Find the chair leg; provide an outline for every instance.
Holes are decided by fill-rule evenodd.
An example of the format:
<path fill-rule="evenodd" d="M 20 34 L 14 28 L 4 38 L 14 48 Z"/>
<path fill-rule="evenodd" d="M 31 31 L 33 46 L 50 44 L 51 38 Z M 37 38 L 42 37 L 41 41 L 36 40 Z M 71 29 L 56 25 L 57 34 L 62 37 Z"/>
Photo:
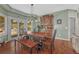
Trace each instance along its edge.
<path fill-rule="evenodd" d="M 53 44 L 51 44 L 50 51 L 51 49 L 50 53 L 52 54 L 53 51 L 51 50 L 55 50 L 55 45 Z"/>
<path fill-rule="evenodd" d="M 37 55 L 39 53 L 38 49 L 37 51 Z"/>
<path fill-rule="evenodd" d="M 38 48 L 37 51 L 38 55 L 41 50 L 41 48 Z"/>
<path fill-rule="evenodd" d="M 52 50 L 55 50 L 55 46 L 54 43 L 52 48 L 54 49 Z"/>
<path fill-rule="evenodd" d="M 37 54 L 39 54 L 39 52 L 40 52 L 44 49 L 40 48 L 38 48 L 37 50 Z"/>

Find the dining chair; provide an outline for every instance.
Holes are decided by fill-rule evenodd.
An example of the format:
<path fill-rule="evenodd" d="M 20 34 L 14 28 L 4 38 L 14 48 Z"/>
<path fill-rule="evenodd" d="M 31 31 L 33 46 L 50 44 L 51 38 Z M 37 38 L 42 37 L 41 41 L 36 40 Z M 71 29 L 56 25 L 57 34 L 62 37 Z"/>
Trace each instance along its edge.
<path fill-rule="evenodd" d="M 23 39 L 29 39 L 29 35 L 23 35 Z"/>
<path fill-rule="evenodd" d="M 51 53 L 52 55 L 52 49 L 55 50 L 55 39 L 57 31 L 55 28 L 53 35 L 53 36 L 51 40 L 51 46 L 50 44 Z"/>
<path fill-rule="evenodd" d="M 4 46 L 4 42 L 5 44 L 4 40 L 3 42 L 0 42 L 0 45 L 3 46 Z"/>
<path fill-rule="evenodd" d="M 43 42 L 41 41 L 41 37 L 37 36 L 33 36 L 34 43 L 35 41 L 37 44 L 35 50 L 36 48 L 37 53 L 39 53 L 43 48 Z"/>
<path fill-rule="evenodd" d="M 43 50 L 44 46 L 43 48 L 43 43 L 40 39 L 40 43 L 39 41 L 36 48 L 37 49 L 37 53 L 38 53 Z"/>

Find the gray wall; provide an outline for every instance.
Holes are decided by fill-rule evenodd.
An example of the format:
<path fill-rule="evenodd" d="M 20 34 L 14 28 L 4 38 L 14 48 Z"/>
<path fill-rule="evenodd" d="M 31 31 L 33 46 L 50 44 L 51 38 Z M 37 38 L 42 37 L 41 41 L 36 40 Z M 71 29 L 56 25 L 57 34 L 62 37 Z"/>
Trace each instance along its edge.
<path fill-rule="evenodd" d="M 64 11 L 61 11 L 53 13 L 54 17 L 54 29 L 57 29 L 57 33 L 56 38 L 59 38 L 68 39 L 68 12 L 66 10 L 62 10 Z M 62 20 L 62 24 L 57 24 L 57 20 L 60 19 Z"/>
<path fill-rule="evenodd" d="M 54 17 L 54 30 L 56 27 L 57 31 L 57 35 L 56 38 L 62 38 L 68 40 L 70 40 L 71 36 L 70 38 L 71 32 L 72 29 L 69 29 L 73 26 L 71 25 L 70 27 L 70 22 L 72 24 L 70 20 L 72 19 L 70 19 L 71 17 L 75 18 L 75 32 L 76 34 L 79 33 L 78 30 L 79 32 L 78 28 L 79 29 L 78 23 L 79 25 L 79 19 L 78 21 L 79 17 L 77 16 L 79 16 L 77 11 L 76 10 L 68 9 L 66 10 L 64 10 L 53 13 Z M 62 20 L 62 24 L 57 24 L 57 20 L 60 19 Z"/>
<path fill-rule="evenodd" d="M 16 19 L 14 20 L 20 21 L 18 23 L 22 20 L 26 19 L 24 18 L 27 17 L 27 20 L 29 18 L 30 14 L 27 14 L 14 9 L 8 7 L 10 6 L 6 5 L 0 5 L 0 16 L 6 17 L 5 18 L 5 33 L 2 33 L 6 35 L 4 36 L 7 36 L 9 39 L 9 41 L 11 37 L 10 33 L 11 35 L 11 27 L 10 29 L 11 25 L 11 19 Z M 37 16 L 34 15 L 34 19 L 37 19 Z M 19 29 L 19 26 L 18 24 L 18 28 Z M 3 39 L 0 38 L 2 41 Z M 18 30 L 18 32 L 20 31 Z"/>

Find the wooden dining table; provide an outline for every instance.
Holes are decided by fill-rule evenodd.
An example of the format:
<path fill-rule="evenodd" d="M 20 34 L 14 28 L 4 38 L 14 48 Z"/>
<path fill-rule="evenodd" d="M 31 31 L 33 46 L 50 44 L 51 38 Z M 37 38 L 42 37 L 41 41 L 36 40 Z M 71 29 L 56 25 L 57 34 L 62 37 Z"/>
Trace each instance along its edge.
<path fill-rule="evenodd" d="M 15 40 L 15 52 L 16 50 L 16 42 L 18 42 L 23 45 L 29 48 L 30 48 L 30 52 L 32 55 L 32 51 L 33 47 L 34 47 L 38 44 L 37 43 L 31 40 L 27 39 L 22 39 L 18 40 Z"/>
<path fill-rule="evenodd" d="M 37 37 L 41 40 L 45 40 L 46 35 L 45 32 L 30 32 L 32 33 L 27 33 L 27 35 L 35 37 Z"/>
<path fill-rule="evenodd" d="M 52 41 L 49 39 L 52 39 L 48 37 L 47 38 L 46 33 L 42 32 L 32 32 L 30 33 L 26 33 L 26 36 L 27 34 L 30 38 L 30 36 L 37 37 L 40 41 L 44 42 L 42 43 L 46 45 L 50 45 L 51 48 L 51 43 L 50 41 Z M 31 39 L 27 40 L 19 40 L 21 41 L 15 40 L 26 46 L 30 48 L 30 53 L 32 53 L 33 46 L 34 48 L 38 43 L 35 42 Z M 50 43 L 48 44 L 47 41 L 49 41 Z M 48 38 L 49 40 L 47 40 Z M 53 49 L 51 49 L 51 50 L 52 50 Z"/>
<path fill-rule="evenodd" d="M 52 47 L 53 43 L 52 42 L 52 38 L 46 35 L 48 33 L 42 32 L 35 32 L 37 33 L 33 32 L 32 31 L 31 35 L 36 36 L 42 38 L 40 40 L 42 41 L 44 45 L 49 46 L 50 46 L 50 52 L 52 55 Z M 47 41 L 47 39 L 48 39 L 48 40 Z M 49 42 L 50 42 L 50 43 L 49 44 Z"/>

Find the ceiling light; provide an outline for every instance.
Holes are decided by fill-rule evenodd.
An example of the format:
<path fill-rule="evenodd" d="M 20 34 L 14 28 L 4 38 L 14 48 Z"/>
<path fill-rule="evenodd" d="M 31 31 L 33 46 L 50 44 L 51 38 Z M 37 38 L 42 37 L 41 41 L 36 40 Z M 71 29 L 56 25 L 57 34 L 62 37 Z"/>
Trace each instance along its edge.
<path fill-rule="evenodd" d="M 33 8 L 34 4 L 31 4 L 31 14 L 30 19 L 32 22 L 33 18 Z"/>

